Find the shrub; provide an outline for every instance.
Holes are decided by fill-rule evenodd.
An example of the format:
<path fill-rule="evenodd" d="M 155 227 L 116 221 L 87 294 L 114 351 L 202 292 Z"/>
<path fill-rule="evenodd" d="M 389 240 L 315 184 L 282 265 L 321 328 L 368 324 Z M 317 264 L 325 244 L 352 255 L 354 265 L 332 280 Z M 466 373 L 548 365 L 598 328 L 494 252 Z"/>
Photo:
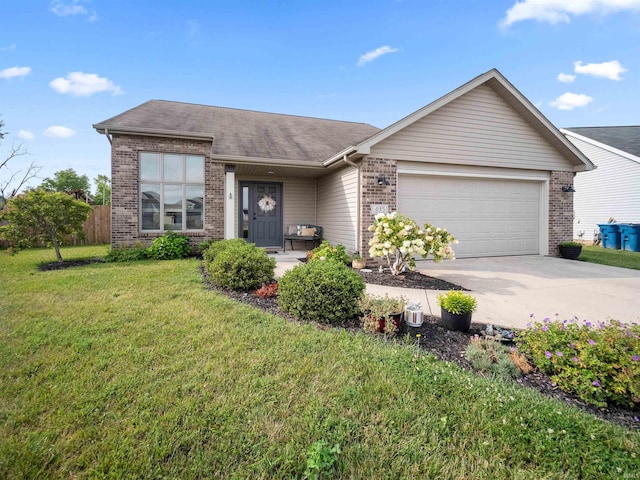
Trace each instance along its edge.
<path fill-rule="evenodd" d="M 510 379 L 518 377 L 520 372 L 518 368 L 513 361 L 510 353 L 510 348 L 505 346 L 494 340 L 487 340 L 479 338 L 473 338 L 465 351 L 466 358 L 471 362 L 475 370 L 501 378 Z"/>
<path fill-rule="evenodd" d="M 437 297 L 437 303 L 447 311 L 453 314 L 458 315 L 467 313 L 471 313 L 477 309 L 477 300 L 470 294 L 466 294 L 458 290 L 451 290 L 444 294 L 439 294 Z"/>
<path fill-rule="evenodd" d="M 578 242 L 572 241 L 564 241 L 559 243 L 559 246 L 564 247 L 582 247 L 582 244 Z"/>
<path fill-rule="evenodd" d="M 126 262 L 143 260 L 148 258 L 147 248 L 141 245 L 137 245 L 133 247 L 128 247 L 112 248 L 109 252 L 104 259 L 105 262 Z"/>
<path fill-rule="evenodd" d="M 343 245 L 339 244 L 335 246 L 331 245 L 328 241 L 324 240 L 317 248 L 313 249 L 309 260 L 313 261 L 316 260 L 333 260 L 348 265 L 350 261 L 349 257 L 347 254 Z"/>
<path fill-rule="evenodd" d="M 618 321 L 602 322 L 595 326 L 588 322 L 577 322 L 575 319 L 561 322 L 557 321 L 551 322 L 548 318 L 543 322 L 536 322 L 518 335 L 518 342 L 522 350 L 529 355 L 535 365 L 542 371 L 550 375 L 551 380 L 563 390 L 577 394 L 584 401 L 604 408 L 608 401 L 633 407 L 640 405 L 640 324 L 627 325 Z"/>
<path fill-rule="evenodd" d="M 370 248 L 369 253 L 372 258 L 379 257 L 384 257 L 393 275 L 398 275 L 406 268 L 415 269 L 415 255 L 419 255 L 424 258 L 431 254 L 435 263 L 445 258 L 454 258 L 454 253 L 450 245 L 456 242 L 455 238 L 448 233 L 446 229 L 437 227 L 427 223 L 422 230 L 415 221 L 395 212 L 387 214 L 380 213 L 375 216 L 374 224 L 368 227 L 369 232 L 373 232 L 373 237 L 369 242 Z"/>
<path fill-rule="evenodd" d="M 261 298 L 269 298 L 276 297 L 278 293 L 278 283 L 270 283 L 256 290 L 255 295 Z"/>
<path fill-rule="evenodd" d="M 299 265 L 286 272 L 280 281 L 279 290 L 279 304 L 282 309 L 293 314 L 298 318 L 328 324 L 340 323 L 359 314 L 358 301 L 363 293 L 365 286 L 360 276 L 350 268 L 341 263 L 330 261 L 314 261 L 309 263 Z"/>
<path fill-rule="evenodd" d="M 221 241 L 218 239 L 209 239 L 202 241 L 198 244 L 197 248 L 199 255 L 200 253 L 201 257 L 208 248 L 215 243 Z"/>
<path fill-rule="evenodd" d="M 155 239 L 152 244 L 147 250 L 149 257 L 160 260 L 167 260 L 185 258 L 191 254 L 191 249 L 188 242 L 188 237 L 169 231 L 162 236 Z"/>
<path fill-rule="evenodd" d="M 237 238 L 235 239 L 229 239 L 225 240 L 213 241 L 210 244 L 202 253 L 206 268 L 209 269 L 208 264 L 214 260 L 214 259 L 219 253 L 228 248 L 232 248 L 236 247 L 240 248 L 248 242 L 242 239 Z"/>
<path fill-rule="evenodd" d="M 231 240 L 214 243 L 206 252 L 207 256 L 213 256 L 212 260 L 205 260 L 205 265 L 211 277 L 212 282 L 216 285 L 227 289 L 247 291 L 258 288 L 272 280 L 275 267 L 275 259 L 268 257 L 266 251 L 257 247 L 252 243 L 248 243 L 241 239 L 237 242 Z"/>

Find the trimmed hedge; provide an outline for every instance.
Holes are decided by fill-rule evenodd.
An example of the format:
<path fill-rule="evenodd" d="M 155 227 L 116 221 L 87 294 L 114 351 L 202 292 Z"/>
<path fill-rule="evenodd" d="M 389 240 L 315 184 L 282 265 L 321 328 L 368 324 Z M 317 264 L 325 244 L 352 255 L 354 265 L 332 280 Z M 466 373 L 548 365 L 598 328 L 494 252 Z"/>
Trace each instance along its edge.
<path fill-rule="evenodd" d="M 339 324 L 359 314 L 358 302 L 364 291 L 365 285 L 360 276 L 350 268 L 342 263 L 331 260 L 315 261 L 297 266 L 285 273 L 279 283 L 278 298 L 279 306 L 284 310 L 293 314 L 300 319 L 329 324 Z"/>
<path fill-rule="evenodd" d="M 257 247 L 252 243 L 248 243 L 241 239 L 232 239 L 215 242 L 204 252 L 205 266 L 210 275 L 212 283 L 220 287 L 235 290 L 247 291 L 256 289 L 268 283 L 273 279 L 275 267 L 275 259 L 268 257 L 266 251 Z"/>

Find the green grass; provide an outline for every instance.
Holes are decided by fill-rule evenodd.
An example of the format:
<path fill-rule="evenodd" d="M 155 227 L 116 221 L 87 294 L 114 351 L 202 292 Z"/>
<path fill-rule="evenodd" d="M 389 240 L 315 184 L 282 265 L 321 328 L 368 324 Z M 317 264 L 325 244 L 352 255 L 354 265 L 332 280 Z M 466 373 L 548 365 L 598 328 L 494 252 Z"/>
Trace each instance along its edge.
<path fill-rule="evenodd" d="M 607 265 L 625 268 L 640 270 L 640 252 L 635 252 L 622 250 L 608 249 L 603 248 L 600 246 L 592 246 L 584 245 L 579 260 L 587 262 Z"/>
<path fill-rule="evenodd" d="M 335 467 L 335 478 L 444 478 L 527 479 L 618 478 L 639 472 L 640 434 L 610 424 L 511 383 L 483 379 L 419 353 L 414 347 L 369 336 L 290 322 L 234 302 L 203 287 L 196 260 L 146 261 L 127 264 L 102 264 L 51 272 L 36 271 L 37 263 L 52 260 L 51 250 L 30 250 L 11 257 L 0 254 L 0 478 L 302 478 L 310 446 L 321 440 L 341 448 Z M 108 247 L 81 247 L 63 250 L 64 259 L 105 255 Z"/>

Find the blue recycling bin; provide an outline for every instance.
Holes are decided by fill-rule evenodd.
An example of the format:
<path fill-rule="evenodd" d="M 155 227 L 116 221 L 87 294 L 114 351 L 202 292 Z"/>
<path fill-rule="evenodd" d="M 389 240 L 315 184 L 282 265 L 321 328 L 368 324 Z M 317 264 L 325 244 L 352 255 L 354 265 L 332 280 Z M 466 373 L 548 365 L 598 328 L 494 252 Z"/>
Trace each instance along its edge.
<path fill-rule="evenodd" d="M 620 232 L 621 244 L 621 249 L 636 252 L 640 252 L 640 224 L 620 224 L 619 228 Z"/>
<path fill-rule="evenodd" d="M 621 238 L 620 234 L 619 225 L 614 223 L 608 223 L 606 224 L 598 224 L 599 228 L 600 228 L 601 238 L 603 248 L 614 249 L 621 249 Z"/>

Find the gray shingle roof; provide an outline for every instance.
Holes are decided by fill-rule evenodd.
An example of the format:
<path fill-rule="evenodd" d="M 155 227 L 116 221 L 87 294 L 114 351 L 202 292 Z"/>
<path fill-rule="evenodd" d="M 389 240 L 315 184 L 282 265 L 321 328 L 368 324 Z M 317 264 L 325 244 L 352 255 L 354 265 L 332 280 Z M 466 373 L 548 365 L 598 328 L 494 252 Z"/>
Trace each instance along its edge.
<path fill-rule="evenodd" d="M 609 126 L 607 127 L 587 127 L 565 128 L 567 130 L 623 151 L 640 157 L 640 126 Z"/>
<path fill-rule="evenodd" d="M 101 133 L 106 129 L 113 132 L 145 130 L 150 133 L 176 134 L 213 137 L 213 153 L 226 156 L 284 160 L 318 164 L 344 149 L 365 139 L 379 131 L 376 127 L 367 124 L 270 113 L 159 100 L 152 100 L 93 126 Z"/>

